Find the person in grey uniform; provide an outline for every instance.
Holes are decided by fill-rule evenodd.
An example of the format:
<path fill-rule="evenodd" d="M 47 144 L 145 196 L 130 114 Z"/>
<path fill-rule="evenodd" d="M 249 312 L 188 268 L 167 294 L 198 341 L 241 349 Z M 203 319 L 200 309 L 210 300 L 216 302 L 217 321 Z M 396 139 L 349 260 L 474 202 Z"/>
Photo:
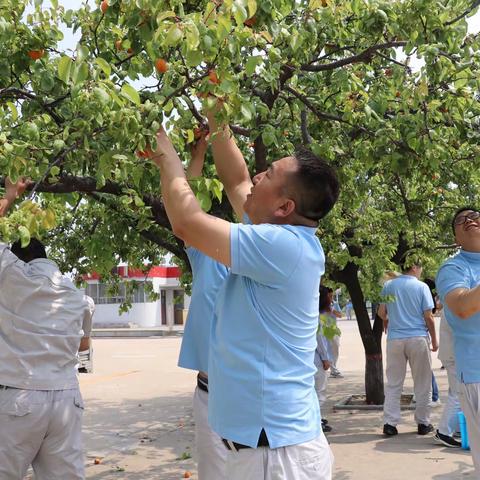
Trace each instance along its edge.
<path fill-rule="evenodd" d="M 31 239 L 30 244 L 23 249 L 19 242 L 14 243 L 11 249 L 4 243 L 0 243 L 0 480 L 22 480 L 31 464 L 37 480 L 81 480 L 85 478 L 83 450 L 81 434 L 83 403 L 78 384 L 76 367 L 78 362 L 77 355 L 82 338 L 84 348 L 88 343 L 93 311 L 93 301 L 76 288 L 69 279 L 62 275 L 54 262 L 46 258 L 44 246 L 36 239 Z M 7 178 L 5 198 L 0 199 L 0 216 L 4 216 L 16 199 L 27 188 L 27 183 L 21 180 L 14 184 Z"/>

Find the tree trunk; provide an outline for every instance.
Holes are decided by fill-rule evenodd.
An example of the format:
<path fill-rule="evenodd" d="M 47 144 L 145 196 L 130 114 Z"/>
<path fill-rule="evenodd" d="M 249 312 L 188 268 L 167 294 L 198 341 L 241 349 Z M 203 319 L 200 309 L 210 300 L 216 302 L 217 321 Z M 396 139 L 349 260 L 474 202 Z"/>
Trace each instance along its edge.
<path fill-rule="evenodd" d="M 382 320 L 376 314 L 374 325 L 372 326 L 361 287 L 358 277 L 358 266 L 350 261 L 341 272 L 337 272 L 333 277 L 337 280 L 345 284 L 349 293 L 355 313 L 359 330 L 364 348 L 366 361 L 365 366 L 365 385 L 366 403 L 382 405 L 384 400 L 383 366 L 381 340 L 383 329 Z"/>

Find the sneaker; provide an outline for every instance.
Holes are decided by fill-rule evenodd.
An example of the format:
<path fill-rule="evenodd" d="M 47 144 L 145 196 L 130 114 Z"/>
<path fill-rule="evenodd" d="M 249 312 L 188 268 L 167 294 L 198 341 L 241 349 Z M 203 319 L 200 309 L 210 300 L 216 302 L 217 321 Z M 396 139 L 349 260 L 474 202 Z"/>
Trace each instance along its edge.
<path fill-rule="evenodd" d="M 328 424 L 328 420 L 324 418 L 321 419 L 321 423 L 322 425 L 326 425 Z"/>
<path fill-rule="evenodd" d="M 431 408 L 437 408 L 441 406 L 442 404 L 439 398 L 435 401 L 430 401 L 428 405 Z"/>
<path fill-rule="evenodd" d="M 450 436 L 442 434 L 437 430 L 436 429 L 436 433 L 433 438 L 436 443 L 442 444 L 447 447 L 454 448 L 461 448 L 461 443 Z"/>
<path fill-rule="evenodd" d="M 322 423 L 322 431 L 325 433 L 331 432 L 332 431 L 332 427 L 329 425 Z"/>
<path fill-rule="evenodd" d="M 383 429 L 383 434 L 389 436 L 393 436 L 398 434 L 398 431 L 396 427 L 389 424 L 384 424 Z"/>
<path fill-rule="evenodd" d="M 454 432 L 452 436 L 453 436 L 453 438 L 457 439 L 461 439 L 461 433 L 459 432 Z"/>
<path fill-rule="evenodd" d="M 428 425 L 422 424 L 418 424 L 418 426 L 417 430 L 419 435 L 426 435 L 429 433 L 433 432 L 434 428 L 433 425 L 429 424 Z"/>
<path fill-rule="evenodd" d="M 330 375 L 331 378 L 344 378 L 343 374 L 339 371 L 335 371 L 337 372 L 331 372 Z"/>

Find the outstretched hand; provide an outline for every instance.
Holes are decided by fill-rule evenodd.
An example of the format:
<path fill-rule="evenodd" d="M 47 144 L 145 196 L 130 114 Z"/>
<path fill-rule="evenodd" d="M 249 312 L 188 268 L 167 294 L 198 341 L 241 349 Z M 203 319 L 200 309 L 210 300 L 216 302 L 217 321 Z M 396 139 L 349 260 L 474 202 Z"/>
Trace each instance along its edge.
<path fill-rule="evenodd" d="M 195 157 L 200 157 L 203 159 L 205 155 L 208 148 L 209 130 L 204 128 L 199 128 L 196 132 L 197 137 L 195 141 L 191 145 L 190 149 L 192 158 Z"/>
<path fill-rule="evenodd" d="M 6 191 L 5 198 L 12 202 L 18 198 L 23 195 L 23 194 L 27 188 L 32 182 L 24 177 L 19 178 L 14 184 L 8 176 L 5 180 L 5 187 Z"/>
<path fill-rule="evenodd" d="M 170 139 L 162 126 L 161 126 L 157 133 L 157 146 L 156 150 L 153 155 L 152 160 L 160 167 L 163 162 L 164 158 L 172 154 L 176 156 L 177 154 L 172 144 Z"/>

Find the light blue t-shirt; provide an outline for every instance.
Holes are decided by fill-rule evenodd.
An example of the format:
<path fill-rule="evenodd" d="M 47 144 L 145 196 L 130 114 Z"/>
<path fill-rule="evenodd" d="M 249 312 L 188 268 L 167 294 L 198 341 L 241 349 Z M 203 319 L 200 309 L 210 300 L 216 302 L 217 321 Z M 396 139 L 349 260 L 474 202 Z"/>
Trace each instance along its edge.
<path fill-rule="evenodd" d="M 258 225 L 231 224 L 231 271 L 219 293 L 212 333 L 209 369 L 209 424 L 221 437 L 256 448 L 261 429 L 265 429 L 271 449 L 305 442 L 316 438 L 321 433 L 319 404 L 314 388 L 316 336 L 318 322 L 319 285 L 325 262 L 323 251 L 314 228 L 299 226 L 262 224 Z"/>
<path fill-rule="evenodd" d="M 411 275 L 400 275 L 400 276 L 385 283 L 381 293 L 382 296 L 392 296 L 394 300 L 386 302 L 388 317 L 388 327 L 387 340 L 399 339 L 423 336 L 428 336 L 428 331 L 424 316 L 424 311 L 433 309 L 434 306 L 432 296 L 427 285 Z"/>
<path fill-rule="evenodd" d="M 214 315 L 214 306 L 218 291 L 226 277 L 228 273 L 228 268 L 193 248 L 189 246 L 186 250 L 191 265 L 193 276 L 191 300 L 186 322 L 178 363 L 179 367 L 208 372 L 208 363 L 211 328 Z"/>
<path fill-rule="evenodd" d="M 464 383 L 480 383 L 480 313 L 476 313 L 467 319 L 462 319 L 455 315 L 446 305 L 445 298 L 450 291 L 459 288 L 472 289 L 480 283 L 480 253 L 468 252 L 462 250 L 443 264 L 438 271 L 436 279 L 436 288 L 444 308 L 445 316 L 452 329 L 457 373 L 459 379 Z"/>

